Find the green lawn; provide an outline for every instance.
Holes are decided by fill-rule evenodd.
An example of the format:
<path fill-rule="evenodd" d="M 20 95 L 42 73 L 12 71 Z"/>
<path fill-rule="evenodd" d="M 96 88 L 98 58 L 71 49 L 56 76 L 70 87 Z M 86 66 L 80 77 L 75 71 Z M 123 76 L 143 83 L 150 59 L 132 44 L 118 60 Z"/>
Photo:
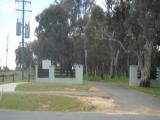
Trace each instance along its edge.
<path fill-rule="evenodd" d="M 86 110 L 86 108 L 85 104 L 80 101 L 76 98 L 64 96 L 57 96 L 47 95 L 33 94 L 35 95 L 29 94 L 10 94 L 5 94 L 0 102 L 0 108 L 3 109 L 23 110 L 32 111 L 48 111 L 65 112 L 63 111 L 72 112 L 81 111 Z"/>
<path fill-rule="evenodd" d="M 106 75 L 104 77 L 104 79 L 103 79 L 99 76 L 87 75 L 89 76 L 85 76 L 84 79 L 87 80 L 92 81 L 96 81 L 108 83 L 116 84 L 125 85 L 129 85 L 129 83 L 128 78 L 124 76 L 120 77 L 116 77 L 112 78 L 110 76 Z"/>
<path fill-rule="evenodd" d="M 141 92 L 152 95 L 158 97 L 160 97 L 160 88 L 151 88 L 137 87 L 131 87 L 137 91 Z"/>
<path fill-rule="evenodd" d="M 83 84 L 81 85 L 65 85 L 57 84 L 41 83 L 28 83 L 26 84 L 22 84 L 17 86 L 16 89 L 16 90 L 21 91 L 67 91 L 65 90 L 74 91 L 88 91 L 90 90 L 92 86 Z"/>

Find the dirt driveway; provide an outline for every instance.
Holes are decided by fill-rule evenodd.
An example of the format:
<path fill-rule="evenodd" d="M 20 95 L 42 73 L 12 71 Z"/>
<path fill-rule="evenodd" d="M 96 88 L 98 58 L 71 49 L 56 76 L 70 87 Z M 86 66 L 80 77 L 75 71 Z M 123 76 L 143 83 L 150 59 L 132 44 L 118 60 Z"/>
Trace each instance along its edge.
<path fill-rule="evenodd" d="M 100 89 L 103 95 L 106 96 L 113 98 L 125 111 L 129 111 L 134 112 L 134 111 L 140 113 L 156 114 L 160 114 L 160 98 L 154 97 L 150 95 L 145 94 L 140 92 L 138 92 L 129 88 L 125 86 L 118 85 L 106 83 L 92 82 L 87 82 L 87 83 L 95 86 L 99 89 Z"/>

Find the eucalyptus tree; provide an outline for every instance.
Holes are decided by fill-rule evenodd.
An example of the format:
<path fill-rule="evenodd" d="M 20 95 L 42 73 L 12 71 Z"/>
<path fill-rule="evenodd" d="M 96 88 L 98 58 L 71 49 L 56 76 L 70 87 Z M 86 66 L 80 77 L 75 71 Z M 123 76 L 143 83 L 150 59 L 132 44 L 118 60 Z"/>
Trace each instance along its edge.
<path fill-rule="evenodd" d="M 128 48 L 127 31 L 128 28 L 127 23 L 129 15 L 130 6 L 130 2 L 129 0 L 125 1 L 121 0 L 105 0 L 106 12 L 106 23 L 104 29 L 104 31 L 103 40 L 107 40 L 109 45 L 110 55 L 109 54 L 110 62 L 110 76 L 113 77 L 117 75 L 118 75 L 120 68 L 118 71 L 118 68 L 120 60 L 120 55 L 125 55 L 127 59 L 128 58 L 128 54 L 129 52 Z M 123 66 L 120 67 L 127 68 L 128 66 L 128 64 L 124 64 Z M 123 59 L 124 63 L 127 63 L 127 60 Z M 122 68 L 121 69 L 122 71 Z"/>
<path fill-rule="evenodd" d="M 39 50 L 41 59 L 49 59 L 54 60 L 59 62 L 62 60 L 62 56 L 69 57 L 65 54 L 67 54 L 67 49 L 66 51 L 68 40 L 68 28 L 69 28 L 67 20 L 68 16 L 68 15 L 64 9 L 62 8 L 60 4 L 54 5 L 50 5 L 49 8 L 45 9 L 41 14 L 36 17 L 36 21 L 39 22 L 39 25 L 35 31 L 38 39 L 39 45 Z M 66 59 L 68 58 L 63 58 Z"/>
<path fill-rule="evenodd" d="M 132 37 L 132 41 L 135 54 L 137 55 L 138 61 L 138 66 L 141 72 L 141 81 L 145 81 L 143 82 L 150 80 L 151 59 L 153 49 L 156 43 L 160 40 L 159 38 L 160 24 L 159 19 L 160 21 L 160 11 L 159 9 L 160 5 L 160 1 L 158 0 L 133 0 L 132 3 L 132 10 L 130 16 L 130 27 L 129 31 Z"/>
<path fill-rule="evenodd" d="M 39 52 L 38 57 L 40 60 L 43 59 L 50 59 L 56 62 L 59 62 L 63 64 L 70 62 L 71 63 L 82 63 L 82 57 L 81 59 L 82 54 L 81 52 L 83 49 L 82 32 L 84 32 L 82 28 L 84 28 L 85 15 L 84 11 L 88 11 L 90 6 L 93 1 L 94 0 L 61 0 L 61 1 L 51 5 L 49 7 L 42 11 L 42 13 L 37 16 L 36 20 L 39 24 L 35 31 L 36 34 L 38 39 L 37 41 L 38 43 L 38 48 Z M 87 8 L 85 9 L 81 10 L 83 9 L 81 8 Z"/>
<path fill-rule="evenodd" d="M 103 78 L 105 63 L 106 65 L 106 58 L 108 53 L 106 49 L 107 46 L 106 41 L 103 41 L 101 40 L 103 35 L 103 27 L 105 24 L 105 15 L 102 8 L 99 6 L 95 5 L 92 10 L 90 18 L 88 21 L 86 28 L 86 34 L 87 44 L 88 58 L 89 64 L 88 62 L 90 72 L 93 73 L 95 74 L 93 75 L 100 74 L 101 74 L 102 78 Z"/>
<path fill-rule="evenodd" d="M 30 67 L 30 68 L 34 66 L 34 61 L 32 56 L 33 54 L 33 50 L 31 49 L 31 45 L 33 44 L 30 43 L 28 44 L 27 45 L 24 49 L 25 55 L 24 57 L 26 58 L 24 58 L 25 68 L 26 69 Z M 16 61 L 15 59 L 16 63 L 16 69 L 21 69 L 22 65 L 22 51 L 23 53 L 22 49 L 23 51 L 22 47 L 18 47 L 15 51 L 16 57 Z"/>

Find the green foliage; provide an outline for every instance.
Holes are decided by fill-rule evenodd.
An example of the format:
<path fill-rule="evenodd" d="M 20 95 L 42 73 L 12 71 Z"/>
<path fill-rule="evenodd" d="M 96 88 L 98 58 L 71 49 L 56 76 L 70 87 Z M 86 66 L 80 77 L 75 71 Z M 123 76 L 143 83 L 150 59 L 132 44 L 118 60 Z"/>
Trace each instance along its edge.
<path fill-rule="evenodd" d="M 76 58 L 81 58 L 82 53 L 83 49 L 80 45 L 76 45 L 77 41 L 81 40 L 80 44 L 84 44 L 81 38 L 81 34 L 83 30 L 84 22 L 84 21 L 81 17 L 82 13 L 86 11 L 87 11 L 90 6 L 90 4 L 95 0 L 85 1 L 78 0 L 80 1 L 78 1 L 65 0 L 57 4 L 53 4 L 51 5 L 47 8 L 40 14 L 36 17 L 36 20 L 39 24 L 35 31 L 36 34 L 38 39 L 37 41 L 38 43 L 38 51 L 36 55 L 37 55 L 40 62 L 43 59 L 48 59 L 53 60 L 62 64 L 73 63 L 82 63 L 82 61 Z M 83 7 L 83 12 L 82 10 Z M 78 49 L 79 51 L 76 50 Z"/>
<path fill-rule="evenodd" d="M 159 45 L 160 37 L 160 13 L 159 9 L 160 5 L 160 0 L 105 0 L 106 12 L 101 7 L 94 4 L 94 0 L 64 0 L 51 5 L 40 13 L 36 18 L 36 20 L 39 24 L 35 31 L 36 35 L 38 39 L 33 44 L 33 52 L 38 59 L 39 63 L 43 59 L 49 59 L 55 62 L 57 62 L 63 65 L 70 63 L 75 64 L 73 63 L 83 64 L 87 62 L 88 72 L 94 73 L 98 75 L 110 74 L 111 76 L 126 75 L 128 74 L 128 69 L 130 64 L 138 64 L 140 68 L 142 73 L 146 74 L 147 79 L 149 75 L 150 65 L 150 60 L 153 47 Z M 158 55 L 153 55 L 152 63 L 157 65 L 157 59 L 159 59 Z"/>
<path fill-rule="evenodd" d="M 69 112 L 82 111 L 85 107 L 85 105 L 77 99 L 75 98 L 64 96 L 55 96 L 49 95 L 31 94 L 27 95 L 29 94 L 24 95 L 20 94 L 5 94 L 0 102 L 0 108 L 7 109 L 19 110 L 36 111 L 46 111 L 63 112 Z"/>
<path fill-rule="evenodd" d="M 23 56 L 24 56 L 24 61 L 25 69 L 30 68 L 28 67 L 33 67 L 34 65 L 33 51 L 32 47 L 33 49 L 32 45 L 34 45 L 30 43 L 28 44 L 27 45 L 23 50 L 22 47 L 18 47 L 15 51 L 16 57 L 16 69 L 19 70 L 20 70 L 22 66 L 22 63 L 23 61 L 22 62 L 23 58 L 22 60 Z M 24 55 L 23 54 L 24 51 Z"/>

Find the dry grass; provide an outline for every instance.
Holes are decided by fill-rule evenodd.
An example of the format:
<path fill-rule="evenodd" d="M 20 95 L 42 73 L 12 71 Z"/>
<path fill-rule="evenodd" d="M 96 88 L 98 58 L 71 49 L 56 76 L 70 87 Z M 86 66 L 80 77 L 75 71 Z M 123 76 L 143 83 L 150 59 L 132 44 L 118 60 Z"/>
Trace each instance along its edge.
<path fill-rule="evenodd" d="M 25 84 L 22 84 L 17 86 L 16 89 L 18 91 L 83 91 L 94 92 L 98 91 L 98 89 L 92 86 L 84 84 L 80 85 L 68 85 L 56 84 L 52 84 L 42 83 L 44 84 L 40 83 L 29 83 Z"/>

